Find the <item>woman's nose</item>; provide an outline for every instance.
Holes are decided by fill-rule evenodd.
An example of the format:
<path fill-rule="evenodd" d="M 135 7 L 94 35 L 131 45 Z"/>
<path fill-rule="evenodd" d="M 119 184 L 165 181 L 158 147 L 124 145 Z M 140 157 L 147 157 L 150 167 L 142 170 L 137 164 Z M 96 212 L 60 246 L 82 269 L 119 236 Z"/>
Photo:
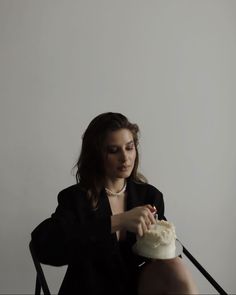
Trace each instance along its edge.
<path fill-rule="evenodd" d="M 121 156 L 121 160 L 122 162 L 126 162 L 127 158 L 128 160 L 128 156 L 126 152 L 127 151 L 122 151 Z"/>

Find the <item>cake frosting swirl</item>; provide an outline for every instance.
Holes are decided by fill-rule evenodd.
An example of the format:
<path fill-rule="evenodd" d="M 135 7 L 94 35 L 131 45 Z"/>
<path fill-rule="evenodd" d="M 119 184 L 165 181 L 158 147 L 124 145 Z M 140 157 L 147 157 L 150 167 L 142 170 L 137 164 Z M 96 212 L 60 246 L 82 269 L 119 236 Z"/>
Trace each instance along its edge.
<path fill-rule="evenodd" d="M 152 224 L 142 237 L 137 237 L 137 241 L 134 247 L 135 252 L 140 255 L 145 257 L 157 259 L 170 259 L 175 257 L 175 252 L 176 248 L 175 243 L 176 237 L 175 226 L 171 223 L 164 220 L 157 220 L 155 224 Z"/>

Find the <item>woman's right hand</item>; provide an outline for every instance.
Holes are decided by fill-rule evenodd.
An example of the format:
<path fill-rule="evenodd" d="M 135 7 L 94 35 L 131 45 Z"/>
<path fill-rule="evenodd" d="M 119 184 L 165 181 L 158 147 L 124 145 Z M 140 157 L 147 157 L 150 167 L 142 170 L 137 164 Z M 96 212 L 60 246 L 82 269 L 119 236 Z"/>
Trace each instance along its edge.
<path fill-rule="evenodd" d="M 114 225 L 116 224 L 119 229 L 124 229 L 131 232 L 135 233 L 140 236 L 144 236 L 142 235 L 149 229 L 150 225 L 156 223 L 155 219 L 154 214 L 156 210 L 150 205 L 144 205 L 146 206 L 142 206 L 136 207 L 128 211 L 115 215 L 112 216 L 112 224 Z"/>
<path fill-rule="evenodd" d="M 152 206 L 148 205 L 144 206 L 136 207 L 130 210 L 123 213 L 122 219 L 123 227 L 128 231 L 133 232 L 141 236 L 149 229 L 150 225 L 155 223 L 155 218 L 152 212 L 151 211 Z"/>

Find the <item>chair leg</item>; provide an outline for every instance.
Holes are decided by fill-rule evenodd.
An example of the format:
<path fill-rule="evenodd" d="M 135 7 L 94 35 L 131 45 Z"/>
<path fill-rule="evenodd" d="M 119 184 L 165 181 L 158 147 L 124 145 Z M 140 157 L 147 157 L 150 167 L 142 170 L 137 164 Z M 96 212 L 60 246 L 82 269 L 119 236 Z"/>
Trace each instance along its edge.
<path fill-rule="evenodd" d="M 41 285 L 38 275 L 36 275 L 36 282 L 35 291 L 35 295 L 40 295 L 41 293 Z"/>
<path fill-rule="evenodd" d="M 51 295 L 44 275 L 43 270 L 37 257 L 35 251 L 33 247 L 32 240 L 29 245 L 30 250 L 32 257 L 36 270 L 37 274 L 36 278 L 35 295 L 40 295 L 41 293 L 41 288 L 42 290 L 44 295 Z"/>

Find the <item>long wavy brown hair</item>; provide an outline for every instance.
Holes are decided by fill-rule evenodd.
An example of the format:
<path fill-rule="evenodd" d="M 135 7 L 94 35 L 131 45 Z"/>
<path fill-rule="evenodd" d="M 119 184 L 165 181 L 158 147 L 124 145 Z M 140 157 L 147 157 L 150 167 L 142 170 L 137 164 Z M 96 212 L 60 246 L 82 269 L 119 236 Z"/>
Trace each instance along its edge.
<path fill-rule="evenodd" d="M 133 170 L 129 178 L 137 182 L 147 182 L 144 176 L 138 172 L 139 159 L 138 146 L 139 129 L 138 125 L 130 122 L 125 116 L 120 113 L 107 112 L 99 115 L 92 120 L 88 126 L 82 137 L 82 145 L 79 159 L 74 167 L 76 170 L 76 180 L 87 193 L 87 196 L 95 210 L 97 207 L 100 193 L 104 186 L 105 174 L 103 152 L 105 148 L 105 141 L 108 134 L 110 132 L 116 131 L 120 129 L 128 129 L 132 133 L 136 152 L 136 157 Z"/>

